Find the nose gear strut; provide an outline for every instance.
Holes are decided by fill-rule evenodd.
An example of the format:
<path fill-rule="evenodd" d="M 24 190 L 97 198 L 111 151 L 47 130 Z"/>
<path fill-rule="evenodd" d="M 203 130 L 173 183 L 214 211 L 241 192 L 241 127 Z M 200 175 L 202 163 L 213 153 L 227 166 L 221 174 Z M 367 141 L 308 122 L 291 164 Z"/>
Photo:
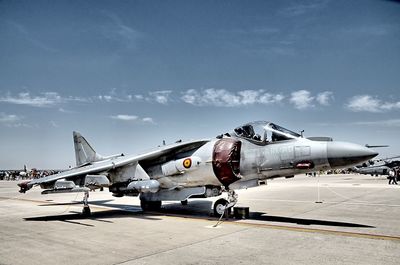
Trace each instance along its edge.
<path fill-rule="evenodd" d="M 215 203 L 214 208 L 214 213 L 220 213 L 220 217 L 216 224 L 212 227 L 216 227 L 223 222 L 221 222 L 221 221 L 224 215 L 227 217 L 228 217 L 230 209 L 236 204 L 238 200 L 238 196 L 233 189 L 231 189 L 227 188 L 228 195 L 227 199 L 220 199 Z"/>
<path fill-rule="evenodd" d="M 228 189 L 228 202 L 229 202 L 227 206 L 226 207 L 226 208 L 230 208 L 234 206 L 234 204 L 235 206 L 238 200 L 238 196 L 233 189 Z"/>

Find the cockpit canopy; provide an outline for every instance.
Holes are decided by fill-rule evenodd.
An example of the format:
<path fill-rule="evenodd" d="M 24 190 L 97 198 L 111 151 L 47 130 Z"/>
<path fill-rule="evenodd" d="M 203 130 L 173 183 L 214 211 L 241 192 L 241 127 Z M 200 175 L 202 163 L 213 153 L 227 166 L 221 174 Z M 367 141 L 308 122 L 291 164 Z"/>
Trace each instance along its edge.
<path fill-rule="evenodd" d="M 301 135 L 289 130 L 282 127 L 271 122 L 261 121 L 257 121 L 259 122 L 254 122 L 243 125 L 234 129 L 234 134 L 238 137 L 246 139 L 256 144 L 263 145 L 273 142 L 289 140 L 301 137 Z"/>

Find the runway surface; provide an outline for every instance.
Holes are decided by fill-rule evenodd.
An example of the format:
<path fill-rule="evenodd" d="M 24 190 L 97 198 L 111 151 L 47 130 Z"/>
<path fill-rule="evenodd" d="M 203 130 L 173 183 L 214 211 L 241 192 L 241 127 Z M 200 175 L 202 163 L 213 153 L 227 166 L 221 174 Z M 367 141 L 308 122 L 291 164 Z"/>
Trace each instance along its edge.
<path fill-rule="evenodd" d="M 302 175 L 291 179 L 279 179 L 268 181 L 267 185 L 239 191 L 239 206 L 250 206 L 250 218 L 246 220 L 228 219 L 215 228 L 217 218 L 210 215 L 214 199 L 191 199 L 186 207 L 177 202 L 164 202 L 161 212 L 143 213 L 139 206 L 139 199 L 132 197 L 115 198 L 107 191 L 90 193 L 89 201 L 93 215 L 88 218 L 81 215 L 83 194 L 40 195 L 40 188 L 35 188 L 25 194 L 18 194 L 17 182 L 0 181 L 0 264 L 398 264 L 400 259 L 400 186 L 388 185 L 386 177 L 375 177 L 360 175 L 323 175 L 315 178 Z"/>

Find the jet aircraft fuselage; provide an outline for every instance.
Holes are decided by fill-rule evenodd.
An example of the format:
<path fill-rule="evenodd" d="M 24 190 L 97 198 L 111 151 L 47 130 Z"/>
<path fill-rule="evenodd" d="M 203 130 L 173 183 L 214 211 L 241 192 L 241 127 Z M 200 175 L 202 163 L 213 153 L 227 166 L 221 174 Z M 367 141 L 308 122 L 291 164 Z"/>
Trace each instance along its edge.
<path fill-rule="evenodd" d="M 161 205 L 161 201 L 184 201 L 191 197 L 211 197 L 221 195 L 222 191 L 230 191 L 240 188 L 247 188 L 257 186 L 260 182 L 270 178 L 285 177 L 292 177 L 297 174 L 309 172 L 347 167 L 358 164 L 374 157 L 377 153 L 363 146 L 350 143 L 333 141 L 328 138 L 321 138 L 307 139 L 296 133 L 270 122 L 252 122 L 236 128 L 233 132 L 218 136 L 218 138 L 176 143 L 170 146 L 164 146 L 155 151 L 140 155 L 134 156 L 115 155 L 107 157 L 100 156 L 79 133 L 74 132 L 74 142 L 77 167 L 51 176 L 19 184 L 23 193 L 35 185 L 39 185 L 46 190 L 42 193 L 80 192 L 107 186 L 114 196 L 135 196 L 139 195 L 144 209 L 157 207 Z"/>

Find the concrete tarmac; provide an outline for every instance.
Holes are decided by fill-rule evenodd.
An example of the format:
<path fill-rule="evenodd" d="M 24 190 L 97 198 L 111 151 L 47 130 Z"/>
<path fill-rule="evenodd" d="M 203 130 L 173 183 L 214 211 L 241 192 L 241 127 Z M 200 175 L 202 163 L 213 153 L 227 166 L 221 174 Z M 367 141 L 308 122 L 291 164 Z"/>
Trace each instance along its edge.
<path fill-rule="evenodd" d="M 323 175 L 314 178 L 301 175 L 294 178 L 270 180 L 267 185 L 240 191 L 238 206 L 250 206 L 250 218 L 245 220 L 225 219 L 219 226 L 213 227 L 218 219 L 210 215 L 214 199 L 191 199 L 186 207 L 177 202 L 164 202 L 161 212 L 142 213 L 138 198 L 130 197 L 114 198 L 107 190 L 92 192 L 89 199 L 92 215 L 88 218 L 81 215 L 83 194 L 69 194 L 41 195 L 38 187 L 24 194 L 18 194 L 17 182 L 0 181 L 0 264 L 230 264 L 400 264 L 400 186 L 390 185 L 385 177 L 374 177 L 362 175 Z"/>

